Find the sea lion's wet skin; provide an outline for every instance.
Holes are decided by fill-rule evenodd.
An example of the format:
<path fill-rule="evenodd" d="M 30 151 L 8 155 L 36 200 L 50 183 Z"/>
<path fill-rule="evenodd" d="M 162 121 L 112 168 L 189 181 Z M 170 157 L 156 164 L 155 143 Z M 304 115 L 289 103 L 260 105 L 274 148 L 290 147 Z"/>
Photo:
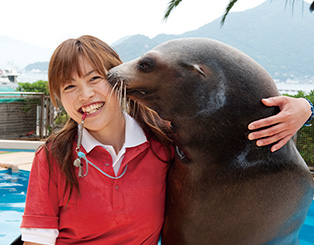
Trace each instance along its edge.
<path fill-rule="evenodd" d="M 153 49 L 139 59 L 123 64 L 110 70 L 108 78 L 112 84 L 122 79 L 126 86 L 128 96 L 147 105 L 158 112 L 161 117 L 172 122 L 175 141 L 177 147 L 175 161 L 170 167 L 167 185 L 166 213 L 162 236 L 162 244 L 264 244 L 298 244 L 298 234 L 313 198 L 313 179 L 306 165 L 291 141 L 279 151 L 271 153 L 269 147 L 259 147 L 247 139 L 248 131 L 247 127 L 250 122 L 278 113 L 278 108 L 268 108 L 261 103 L 262 98 L 279 95 L 278 91 L 269 74 L 259 65 L 246 55 L 231 47 L 211 39 L 180 39 L 167 42 Z"/>

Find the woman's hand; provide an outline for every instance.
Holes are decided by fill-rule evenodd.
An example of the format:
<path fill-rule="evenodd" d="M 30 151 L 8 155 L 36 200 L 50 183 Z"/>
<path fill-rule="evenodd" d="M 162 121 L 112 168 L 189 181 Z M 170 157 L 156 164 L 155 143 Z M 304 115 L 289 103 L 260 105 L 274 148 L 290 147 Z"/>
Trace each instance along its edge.
<path fill-rule="evenodd" d="M 266 99 L 262 99 L 263 104 L 267 106 L 277 106 L 280 108 L 280 112 L 276 115 L 272 116 L 252 122 L 248 126 L 249 130 L 256 130 L 265 127 L 270 126 L 269 128 L 253 132 L 248 135 L 249 140 L 257 140 L 256 143 L 257 146 L 263 146 L 278 142 L 270 148 L 272 152 L 278 150 L 287 143 L 290 138 L 301 128 L 311 115 L 311 107 L 307 100 L 303 98 L 294 98 L 286 96 L 279 96 L 277 97 L 271 97 Z"/>

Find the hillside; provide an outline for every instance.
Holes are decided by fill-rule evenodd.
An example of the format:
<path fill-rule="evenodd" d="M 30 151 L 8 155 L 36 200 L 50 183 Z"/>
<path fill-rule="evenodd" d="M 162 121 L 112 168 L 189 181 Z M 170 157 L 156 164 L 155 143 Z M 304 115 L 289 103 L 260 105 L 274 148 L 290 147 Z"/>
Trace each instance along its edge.
<path fill-rule="evenodd" d="M 290 5 L 285 8 L 284 1 L 274 1 L 268 0 L 263 4 L 255 8 L 241 12 L 230 12 L 223 27 L 220 26 L 220 18 L 195 30 L 184 33 L 181 35 L 171 35 L 161 34 L 151 39 L 143 35 L 137 35 L 124 37 L 116 41 L 113 46 L 124 62 L 136 58 L 157 45 L 168 40 L 176 38 L 193 37 L 206 37 L 219 40 L 239 49 L 250 56 L 263 66 L 274 78 L 283 81 L 290 80 L 299 80 L 303 82 L 312 82 L 314 79 L 313 59 L 314 53 L 314 13 L 308 12 L 309 4 L 305 2 L 303 6 L 301 1 L 296 1 L 292 9 Z M 5 67 L 8 62 L 15 64 L 19 68 L 24 68 L 27 70 L 46 69 L 48 63 L 40 63 L 48 61 L 54 49 L 41 48 L 24 42 L 0 35 L 0 69 Z"/>
<path fill-rule="evenodd" d="M 180 35 L 168 35 L 162 34 L 150 39 L 148 37 L 141 35 L 132 36 L 116 45 L 113 45 L 121 57 L 123 61 L 127 61 L 136 58 L 153 47 L 165 41 L 176 38 L 193 37 L 206 37 L 219 40 L 239 49 L 250 56 L 263 66 L 274 78 L 285 82 L 287 79 L 304 80 L 313 79 L 314 75 L 313 62 L 314 64 L 314 13 L 308 12 L 309 4 L 304 2 L 304 6 L 298 0 L 292 9 L 289 5 L 285 8 L 283 1 L 268 1 L 263 4 L 253 9 L 242 12 L 231 12 L 228 16 L 226 22 L 222 28 L 220 24 L 220 18 L 193 31 L 187 32 Z"/>
<path fill-rule="evenodd" d="M 40 47 L 21 41 L 10 38 L 6 36 L 0 36 L 0 68 L 3 68 L 10 62 L 20 68 L 24 68 L 27 65 L 34 62 L 43 61 L 48 61 L 53 51 L 52 49 L 44 48 Z"/>

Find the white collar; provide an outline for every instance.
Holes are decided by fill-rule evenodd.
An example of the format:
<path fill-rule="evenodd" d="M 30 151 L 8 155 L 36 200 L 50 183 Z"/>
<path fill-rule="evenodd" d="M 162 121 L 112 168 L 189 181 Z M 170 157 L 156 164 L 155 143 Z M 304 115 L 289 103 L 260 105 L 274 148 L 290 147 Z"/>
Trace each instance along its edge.
<path fill-rule="evenodd" d="M 128 148 L 137 146 L 147 141 L 146 135 L 145 134 L 143 130 L 136 121 L 136 120 L 126 113 L 124 111 L 123 113 L 125 120 L 125 141 L 123 146 L 121 150 L 125 151 L 125 148 Z M 106 145 L 102 144 L 98 141 L 84 128 L 83 127 L 82 144 L 82 145 L 88 154 L 94 147 L 95 147 L 99 145 L 107 149 L 113 147 Z"/>

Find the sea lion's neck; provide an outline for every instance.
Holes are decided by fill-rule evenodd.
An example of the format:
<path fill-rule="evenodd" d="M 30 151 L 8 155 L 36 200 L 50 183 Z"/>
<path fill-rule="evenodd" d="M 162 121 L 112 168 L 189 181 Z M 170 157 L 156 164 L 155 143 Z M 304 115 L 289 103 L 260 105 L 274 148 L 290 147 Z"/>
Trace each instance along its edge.
<path fill-rule="evenodd" d="M 224 122 L 215 120 L 210 118 L 198 117 L 199 118 L 189 119 L 183 118 L 172 121 L 171 128 L 173 133 L 175 144 L 192 160 L 202 158 L 207 158 L 209 157 L 215 159 L 227 158 L 228 156 L 232 157 L 235 151 L 244 147 L 245 142 L 249 142 L 246 137 L 245 127 L 241 125 L 236 125 L 237 129 L 233 130 L 235 126 L 228 125 Z M 227 150 L 221 150 L 225 148 Z"/>

